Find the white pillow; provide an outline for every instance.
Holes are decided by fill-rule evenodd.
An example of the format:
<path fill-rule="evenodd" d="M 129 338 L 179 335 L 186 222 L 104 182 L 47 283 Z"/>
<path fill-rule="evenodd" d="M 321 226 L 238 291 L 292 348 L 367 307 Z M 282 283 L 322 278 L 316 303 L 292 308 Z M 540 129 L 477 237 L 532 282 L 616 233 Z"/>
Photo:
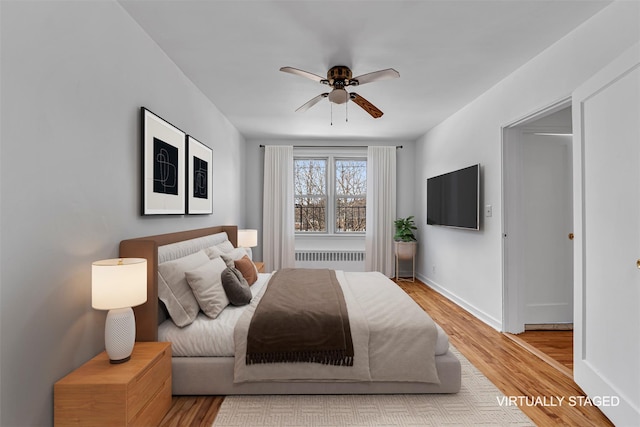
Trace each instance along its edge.
<path fill-rule="evenodd" d="M 200 251 L 191 255 L 181 258 L 163 263 L 158 266 L 158 295 L 160 300 L 163 301 L 172 319 L 177 326 L 182 327 L 189 325 L 195 320 L 200 309 L 199 305 L 185 277 L 185 272 L 196 269 L 210 261 L 204 251 Z"/>
<path fill-rule="evenodd" d="M 230 302 L 222 285 L 221 274 L 227 267 L 224 261 L 220 258 L 215 258 L 194 270 L 185 272 L 186 279 L 202 311 L 209 317 L 215 319 Z"/>
<path fill-rule="evenodd" d="M 242 258 L 248 254 L 245 248 L 236 248 L 231 251 L 226 253 L 225 255 L 235 261 Z"/>
<path fill-rule="evenodd" d="M 205 252 L 211 260 L 218 258 L 225 253 L 221 249 L 216 246 L 212 246 L 204 249 Z"/>
<path fill-rule="evenodd" d="M 248 254 L 244 248 L 235 248 L 231 251 L 220 255 L 225 262 L 229 268 L 235 268 L 234 261 L 241 259 Z"/>
<path fill-rule="evenodd" d="M 220 249 L 223 253 L 227 253 L 233 251 L 235 248 L 232 243 L 228 240 L 226 240 L 221 243 L 217 244 L 216 247 Z"/>

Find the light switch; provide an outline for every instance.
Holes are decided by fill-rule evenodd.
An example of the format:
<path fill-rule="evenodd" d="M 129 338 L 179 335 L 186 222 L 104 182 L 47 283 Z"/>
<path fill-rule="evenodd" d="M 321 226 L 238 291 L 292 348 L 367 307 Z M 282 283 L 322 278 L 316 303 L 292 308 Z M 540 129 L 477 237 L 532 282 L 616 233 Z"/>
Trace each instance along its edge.
<path fill-rule="evenodd" d="M 487 217 L 491 217 L 492 215 L 492 205 L 486 205 L 485 208 L 485 216 Z"/>

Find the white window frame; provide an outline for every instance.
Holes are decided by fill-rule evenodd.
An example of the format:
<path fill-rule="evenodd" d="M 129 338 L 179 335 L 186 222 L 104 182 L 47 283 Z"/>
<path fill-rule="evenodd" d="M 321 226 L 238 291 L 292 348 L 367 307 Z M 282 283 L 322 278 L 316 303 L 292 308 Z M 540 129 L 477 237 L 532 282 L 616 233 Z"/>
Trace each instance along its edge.
<path fill-rule="evenodd" d="M 362 150 L 355 149 L 349 150 L 338 150 L 334 149 L 320 150 L 316 149 L 312 150 L 296 147 L 294 150 L 294 162 L 297 160 L 317 160 L 322 159 L 327 161 L 326 175 L 325 180 L 327 186 L 326 190 L 327 204 L 325 216 L 326 231 L 295 231 L 296 236 L 356 236 L 361 237 L 365 235 L 365 231 L 336 231 L 336 214 L 337 198 L 339 197 L 336 193 L 336 161 L 341 160 L 352 160 L 367 161 L 366 149 Z M 366 192 L 364 195 L 356 196 L 366 199 Z M 294 194 L 295 197 L 299 196 Z"/>
<path fill-rule="evenodd" d="M 328 221 L 328 213 L 330 209 L 331 202 L 331 198 L 329 194 L 330 182 L 329 183 L 331 164 L 326 156 L 294 156 L 294 174 L 295 172 L 295 164 L 296 160 L 323 160 L 326 162 L 325 175 L 325 192 L 324 196 L 326 200 L 325 211 L 325 219 L 326 231 L 295 231 L 296 234 L 303 235 L 325 235 L 329 229 L 327 221 Z M 295 204 L 295 198 L 300 197 L 316 197 L 319 195 L 313 194 L 308 194 L 300 195 L 296 194 L 294 189 L 294 206 Z M 295 214 L 294 219 L 295 221 Z"/>
<path fill-rule="evenodd" d="M 336 210 L 338 205 L 337 200 L 340 198 L 344 198 L 365 199 L 365 207 L 367 198 L 366 189 L 364 194 L 354 195 L 337 194 L 336 181 L 336 163 L 339 161 L 364 161 L 367 165 L 367 158 L 360 156 L 334 156 L 332 162 L 333 174 L 331 175 L 333 188 L 333 207 L 332 211 L 333 216 L 332 220 L 333 234 L 340 235 L 364 235 L 366 231 L 336 231 L 336 225 L 337 219 Z"/>

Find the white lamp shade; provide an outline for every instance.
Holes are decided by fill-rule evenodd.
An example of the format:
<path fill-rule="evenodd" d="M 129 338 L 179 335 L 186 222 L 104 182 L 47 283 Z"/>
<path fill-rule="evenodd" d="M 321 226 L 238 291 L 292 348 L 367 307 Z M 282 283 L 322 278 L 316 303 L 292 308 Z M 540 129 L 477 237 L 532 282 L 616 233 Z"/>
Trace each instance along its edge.
<path fill-rule="evenodd" d="M 254 229 L 243 229 L 238 231 L 238 246 L 246 248 L 255 247 L 258 245 L 258 231 Z"/>
<path fill-rule="evenodd" d="M 140 258 L 122 258 L 97 261 L 92 264 L 92 308 L 97 309 L 107 310 L 137 306 L 147 301 L 147 260 Z"/>

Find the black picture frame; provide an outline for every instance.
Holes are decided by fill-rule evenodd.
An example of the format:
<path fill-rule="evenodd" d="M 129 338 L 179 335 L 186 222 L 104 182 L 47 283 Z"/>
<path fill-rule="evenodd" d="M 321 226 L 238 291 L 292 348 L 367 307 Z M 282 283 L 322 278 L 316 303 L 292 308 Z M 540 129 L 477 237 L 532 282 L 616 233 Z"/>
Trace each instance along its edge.
<path fill-rule="evenodd" d="M 187 135 L 186 139 L 187 151 L 187 159 L 186 163 L 187 179 L 186 195 L 187 213 L 192 215 L 213 214 L 212 179 L 212 163 L 213 153 L 211 148 L 197 140 L 192 135 Z"/>
<path fill-rule="evenodd" d="M 185 185 L 186 134 L 176 127 L 144 107 L 141 107 L 142 125 L 142 215 L 184 215 L 186 211 Z"/>

